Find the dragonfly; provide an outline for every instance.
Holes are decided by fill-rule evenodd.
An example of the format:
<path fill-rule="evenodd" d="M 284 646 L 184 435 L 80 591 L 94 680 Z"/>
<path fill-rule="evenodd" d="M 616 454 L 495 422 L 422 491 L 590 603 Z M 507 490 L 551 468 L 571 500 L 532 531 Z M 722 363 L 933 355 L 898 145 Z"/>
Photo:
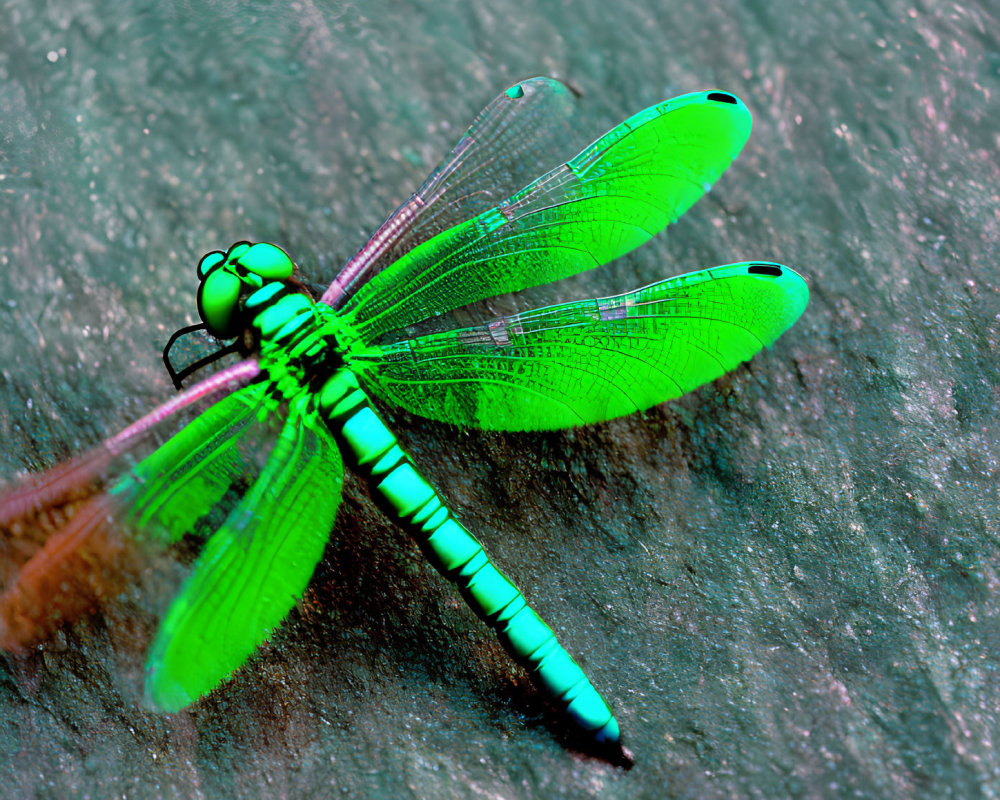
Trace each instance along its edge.
<path fill-rule="evenodd" d="M 547 165 L 533 181 L 517 183 L 526 168 L 550 157 L 572 125 L 573 92 L 555 79 L 536 78 L 515 84 L 489 103 L 422 186 L 387 219 L 319 297 L 299 277 L 291 256 L 275 244 L 243 241 L 203 256 L 197 267 L 199 324 L 236 362 L 210 371 L 201 361 L 176 371 L 169 342 L 163 356 L 179 388 L 192 372 L 211 373 L 91 451 L 13 485 L 0 498 L 3 586 L 0 595 L 0 647 L 15 653 L 34 646 L 116 593 L 134 565 L 136 540 L 169 546 L 200 526 L 210 528 L 189 574 L 167 607 L 147 654 L 145 702 L 163 712 L 178 712 L 217 688 L 247 661 L 301 600 L 333 528 L 346 467 L 365 480 L 374 501 L 412 538 L 585 742 L 622 749 L 620 727 L 610 706 L 552 631 L 405 452 L 377 409 L 379 405 L 449 424 L 495 431 L 546 431 L 593 424 L 653 408 L 731 371 L 771 344 L 801 316 L 808 302 L 808 285 L 793 269 L 766 260 L 732 263 L 673 277 L 629 292 L 501 315 L 477 324 L 413 333 L 416 325 L 496 296 L 516 293 L 597 267 L 635 249 L 674 222 L 716 182 L 748 141 L 752 115 L 734 94 L 717 90 L 684 94 L 629 117 L 567 161 Z M 114 473 L 112 467 L 165 427 L 172 433 Z M 236 488 L 238 497 L 224 513 L 216 510 Z"/>

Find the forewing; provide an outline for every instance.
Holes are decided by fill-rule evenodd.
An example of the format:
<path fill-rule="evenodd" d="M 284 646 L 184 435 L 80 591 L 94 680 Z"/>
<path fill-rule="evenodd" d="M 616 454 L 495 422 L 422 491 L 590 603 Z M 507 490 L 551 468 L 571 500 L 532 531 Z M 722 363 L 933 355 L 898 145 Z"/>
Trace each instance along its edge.
<path fill-rule="evenodd" d="M 546 283 L 601 265 L 639 246 L 679 217 L 713 184 L 741 150 L 749 135 L 752 120 L 744 104 L 728 93 L 704 92 L 682 96 L 652 107 L 626 120 L 561 167 L 554 169 L 497 206 L 422 243 L 365 284 L 344 307 L 343 314 L 365 343 L 376 342 L 387 332 L 481 299 Z"/>
<path fill-rule="evenodd" d="M 566 86 L 552 79 L 537 77 L 516 84 L 501 94 L 482 110 L 456 145 L 413 195 L 391 215 L 366 244 L 346 265 L 322 298 L 323 302 L 338 307 L 347 294 L 374 274 L 401 257 L 417 244 L 494 206 L 537 176 L 549 170 L 565 158 L 567 141 L 572 132 L 569 121 L 576 107 L 574 96 Z"/>
<path fill-rule="evenodd" d="M 255 386 L 240 388 L 203 412 L 187 427 L 136 464 L 138 450 L 154 448 L 161 428 L 180 425 L 181 415 L 192 411 L 198 402 L 233 388 L 257 373 L 256 364 L 246 363 L 206 379 L 177 396 L 89 452 L 44 473 L 30 476 L 0 496 L 0 648 L 17 652 L 46 638 L 61 626 L 84 615 L 102 599 L 117 595 L 146 564 L 143 549 L 153 541 L 173 540 L 189 530 L 188 523 L 220 497 L 236 468 L 232 456 L 247 420 L 253 417 Z M 109 475 L 123 475 L 108 487 Z"/>
<path fill-rule="evenodd" d="M 177 711 L 205 694 L 240 667 L 264 640 L 270 637 L 304 591 L 326 544 L 340 500 L 343 471 L 339 450 L 322 421 L 306 409 L 304 397 L 292 409 L 259 478 L 208 541 L 191 574 L 162 621 L 147 661 L 146 700 L 160 710 Z"/>
<path fill-rule="evenodd" d="M 495 320 L 486 324 L 408 340 L 377 349 L 350 364 L 362 378 L 366 391 L 393 405 L 443 422 L 499 430 L 555 429 L 598 422 L 642 410 L 685 393 L 726 373 L 770 345 L 800 317 L 808 301 L 808 288 L 798 273 L 776 264 L 740 263 L 703 270 L 667 280 L 615 297 L 567 303 Z"/>
<path fill-rule="evenodd" d="M 213 405 L 130 470 L 108 492 L 126 506 L 126 521 L 147 538 L 166 545 L 193 531 L 196 523 L 208 514 L 235 482 L 254 472 L 257 467 L 257 452 L 263 445 L 257 434 L 266 435 L 263 430 L 247 437 L 248 429 L 275 409 L 266 396 L 266 384 L 259 383 L 243 388 Z"/>

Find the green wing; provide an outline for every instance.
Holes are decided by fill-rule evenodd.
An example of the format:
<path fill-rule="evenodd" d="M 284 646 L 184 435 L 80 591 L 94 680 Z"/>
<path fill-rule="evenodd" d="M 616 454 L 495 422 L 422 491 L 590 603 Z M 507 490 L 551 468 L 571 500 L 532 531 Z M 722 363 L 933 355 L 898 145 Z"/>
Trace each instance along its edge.
<path fill-rule="evenodd" d="M 494 207 L 423 242 L 363 285 L 341 312 L 365 344 L 375 342 L 387 332 L 485 298 L 547 283 L 604 264 L 644 243 L 685 212 L 713 184 L 741 150 L 750 134 L 751 116 L 742 101 L 721 91 L 685 95 L 649 108 L 626 120 L 573 158 Z"/>
<path fill-rule="evenodd" d="M 564 85 L 552 79 L 538 77 L 520 82 L 503 92 L 482 110 L 458 142 L 416 192 L 392 214 L 348 263 L 323 295 L 322 302 L 337 308 L 344 302 L 345 294 L 400 258 L 418 244 L 489 209 L 539 175 L 543 174 L 565 158 L 567 138 L 575 131 L 569 122 L 577 107 L 572 92 Z"/>
<path fill-rule="evenodd" d="M 338 448 L 322 421 L 305 409 L 304 397 L 291 411 L 266 464 L 255 483 L 207 543 L 193 571 L 163 619 L 147 660 L 146 696 L 151 705 L 165 711 L 177 711 L 208 692 L 240 666 L 280 624 L 305 589 L 327 541 L 341 494 L 343 467 Z"/>
<path fill-rule="evenodd" d="M 211 406 L 159 448 L 135 466 L 112 487 L 109 493 L 125 503 L 127 510 L 126 521 L 148 537 L 171 543 L 192 531 L 196 521 L 207 515 L 229 489 L 233 482 L 245 475 L 252 466 L 253 456 L 246 451 L 247 428 L 262 414 L 266 383 L 257 383 L 240 389 Z"/>
<path fill-rule="evenodd" d="M 800 317 L 808 301 L 808 288 L 798 273 L 776 264 L 739 263 L 688 274 L 614 297 L 566 303 L 495 320 L 487 324 L 420 337 L 379 348 L 350 361 L 369 393 L 409 411 L 441 421 L 499 430 L 554 429 L 602 421 L 642 410 L 685 393 L 724 374 L 771 344 Z"/>

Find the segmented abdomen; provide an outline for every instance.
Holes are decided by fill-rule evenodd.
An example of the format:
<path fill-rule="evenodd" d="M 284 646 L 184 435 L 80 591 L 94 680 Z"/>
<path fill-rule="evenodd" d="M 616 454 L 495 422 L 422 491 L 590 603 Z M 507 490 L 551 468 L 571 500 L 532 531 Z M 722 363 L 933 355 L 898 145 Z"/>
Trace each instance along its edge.
<path fill-rule="evenodd" d="M 606 702 L 539 615 L 529 606 L 517 587 L 496 568 L 475 538 L 453 515 L 435 489 L 421 477 L 407 455 L 370 405 L 354 374 L 342 368 L 328 380 L 319 397 L 319 408 L 341 444 L 343 455 L 368 482 L 375 498 L 416 541 L 437 570 L 456 585 L 470 607 L 494 630 L 505 648 L 531 675 L 535 683 L 563 708 L 569 716 L 598 742 L 615 744 L 619 739 L 619 726 Z"/>

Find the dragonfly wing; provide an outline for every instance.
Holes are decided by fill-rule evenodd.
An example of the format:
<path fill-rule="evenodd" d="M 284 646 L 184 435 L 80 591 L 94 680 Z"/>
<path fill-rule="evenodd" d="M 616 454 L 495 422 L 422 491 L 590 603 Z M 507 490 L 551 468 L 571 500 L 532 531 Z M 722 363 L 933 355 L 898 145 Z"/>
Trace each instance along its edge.
<path fill-rule="evenodd" d="M 552 79 L 538 77 L 520 82 L 502 93 L 483 109 L 456 145 L 413 195 L 393 213 L 342 271 L 322 299 L 329 305 L 338 306 L 345 294 L 365 279 L 401 257 L 415 245 L 494 206 L 535 177 L 551 169 L 565 157 L 567 136 L 571 135 L 569 120 L 576 108 L 575 97 L 565 85 Z"/>
<path fill-rule="evenodd" d="M 375 342 L 387 332 L 487 297 L 548 283 L 600 265 L 634 249 L 664 229 L 702 196 L 736 157 L 749 137 L 752 118 L 742 101 L 722 92 L 704 92 L 682 96 L 637 113 L 583 150 L 578 156 L 525 187 L 502 203 L 422 243 L 364 285 L 342 311 L 365 343 Z"/>
<path fill-rule="evenodd" d="M 314 413 L 293 407 L 265 466 L 255 483 L 208 541 L 193 570 L 162 622 L 147 661 L 146 698 L 154 707 L 167 711 L 177 711 L 211 690 L 243 664 L 252 653 L 275 630 L 304 591 L 327 540 L 340 499 L 343 469 L 339 451 L 328 431 Z"/>
<path fill-rule="evenodd" d="M 243 388 L 214 404 L 123 476 L 108 492 L 128 508 L 126 519 L 130 526 L 143 532 L 146 537 L 168 544 L 193 531 L 196 522 L 207 515 L 234 483 L 253 470 L 258 462 L 255 452 L 260 443 L 252 436 L 247 436 L 248 428 L 273 410 L 275 403 L 267 397 L 265 382 Z"/>
<path fill-rule="evenodd" d="M 416 338 L 372 350 L 370 355 L 350 361 L 369 393 L 412 412 L 441 421 L 498 430 L 535 430 L 560 428 L 612 419 L 675 398 L 729 371 L 773 342 L 800 317 L 808 301 L 808 288 L 798 273 L 776 264 L 742 263 L 712 268 L 667 280 L 615 297 L 567 303 L 498 319 L 490 323 Z"/>
<path fill-rule="evenodd" d="M 115 523 L 115 515 L 121 509 L 105 494 L 93 494 L 84 498 L 69 499 L 54 511 L 54 517 L 59 519 L 57 530 L 48 532 L 44 542 L 32 542 L 16 537 L 11 541 L 17 549 L 26 548 L 22 553 L 11 552 L 8 541 L 4 543 L 4 589 L 0 597 L 0 648 L 9 652 L 20 652 L 52 635 L 58 628 L 83 616 L 101 599 L 117 595 L 136 572 L 138 565 L 129 539 Z"/>
<path fill-rule="evenodd" d="M 32 517 L 64 502 L 67 498 L 80 495 L 81 491 L 91 494 L 99 488 L 113 462 L 123 454 L 148 441 L 159 426 L 179 412 L 191 409 L 200 401 L 226 393 L 251 380 L 260 372 L 256 361 L 248 360 L 201 381 L 149 413 L 88 452 L 39 474 L 28 475 L 19 485 L 11 487 L 0 494 L 0 532 L 16 526 L 32 525 Z"/>
<path fill-rule="evenodd" d="M 132 535 L 138 526 L 149 531 L 161 490 L 171 492 L 175 499 L 187 485 L 189 500 L 198 495 L 202 503 L 213 502 L 222 492 L 209 492 L 209 482 L 203 481 L 196 492 L 190 491 L 189 480 L 199 472 L 201 462 L 214 462 L 218 453 L 227 452 L 229 440 L 239 432 L 240 408 L 247 407 L 246 393 L 257 390 L 245 386 L 206 410 L 188 427 L 137 464 L 109 489 L 106 484 L 109 473 L 119 469 L 120 460 L 133 457 L 140 447 L 150 446 L 160 425 L 177 420 L 176 413 L 191 410 L 197 402 L 232 388 L 257 373 L 256 363 L 225 371 L 200 382 L 84 455 L 27 479 L 0 497 L 0 579 L 4 588 L 0 597 L 0 648 L 17 651 L 43 640 L 61 626 L 82 616 L 104 598 L 116 595 L 144 564 L 137 547 L 148 539 Z M 173 522 L 167 518 L 168 528 L 179 525 L 175 510 Z M 174 530 L 171 540 L 186 531 Z"/>

